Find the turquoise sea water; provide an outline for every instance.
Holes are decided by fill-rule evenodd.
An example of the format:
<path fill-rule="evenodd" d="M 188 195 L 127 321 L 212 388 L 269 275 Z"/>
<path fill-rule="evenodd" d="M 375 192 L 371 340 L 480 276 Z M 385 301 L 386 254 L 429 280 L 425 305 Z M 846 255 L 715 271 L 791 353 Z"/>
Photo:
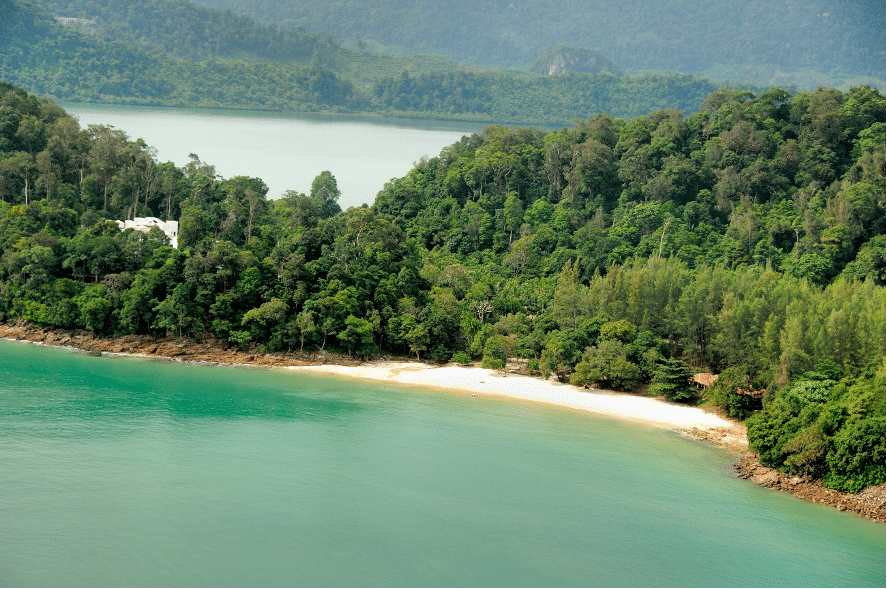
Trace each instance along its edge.
<path fill-rule="evenodd" d="M 129 358 L 88 357 L 71 351 L 0 341 L 0 586 L 885 586 L 885 526 L 762 488 L 731 476 L 731 455 L 671 433 L 545 406 L 258 369 L 196 366 Z"/>

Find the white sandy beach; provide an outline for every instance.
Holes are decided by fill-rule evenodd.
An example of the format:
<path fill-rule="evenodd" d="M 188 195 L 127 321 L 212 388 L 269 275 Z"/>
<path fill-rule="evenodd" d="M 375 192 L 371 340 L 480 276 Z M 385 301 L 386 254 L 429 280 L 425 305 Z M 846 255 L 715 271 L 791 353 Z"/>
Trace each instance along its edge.
<path fill-rule="evenodd" d="M 518 375 L 504 375 L 495 371 L 481 368 L 456 366 L 434 367 L 416 362 L 410 363 L 388 362 L 351 366 L 327 365 L 289 367 L 294 370 L 336 375 L 344 377 L 388 382 L 414 386 L 512 398 L 561 406 L 691 434 L 735 450 L 744 450 L 747 446 L 746 430 L 742 424 L 726 420 L 698 408 L 669 403 L 651 398 L 592 389 L 584 389 L 566 384 Z"/>

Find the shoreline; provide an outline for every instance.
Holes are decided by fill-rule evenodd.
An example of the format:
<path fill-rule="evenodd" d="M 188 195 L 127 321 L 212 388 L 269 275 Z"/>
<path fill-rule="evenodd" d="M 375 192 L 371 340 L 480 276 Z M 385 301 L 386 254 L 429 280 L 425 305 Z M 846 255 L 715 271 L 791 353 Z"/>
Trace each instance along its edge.
<path fill-rule="evenodd" d="M 801 499 L 826 505 L 880 522 L 887 520 L 887 504 L 884 484 L 866 489 L 856 494 L 843 493 L 825 488 L 820 480 L 798 475 L 789 475 L 760 464 L 748 448 L 746 426 L 740 422 L 725 419 L 700 408 L 681 405 L 650 397 L 580 387 L 524 375 L 450 364 L 441 366 L 400 359 L 366 362 L 325 352 L 315 353 L 258 354 L 229 349 L 222 343 L 212 338 L 201 341 L 184 338 L 157 338 L 146 336 L 99 337 L 83 330 L 48 330 L 21 322 L 15 324 L 0 324 L 0 339 L 78 350 L 91 355 L 131 356 L 210 365 L 272 367 L 342 378 L 382 382 L 431 390 L 443 390 L 468 395 L 481 395 L 534 403 L 540 403 L 670 430 L 730 451 L 737 456 L 738 462 L 732 466 L 736 476 L 765 487 L 787 492 Z"/>
<path fill-rule="evenodd" d="M 356 366 L 328 364 L 296 366 L 288 368 L 293 371 L 336 376 L 351 379 L 391 383 L 418 388 L 449 391 L 461 394 L 480 395 L 543 404 L 576 410 L 601 416 L 678 432 L 719 446 L 741 456 L 747 455 L 748 442 L 743 424 L 727 420 L 699 408 L 675 404 L 654 398 L 590 388 L 586 389 L 552 380 L 545 380 L 517 373 L 508 373 L 472 366 L 447 365 L 435 366 L 419 362 L 396 361 L 392 362 L 367 362 Z"/>

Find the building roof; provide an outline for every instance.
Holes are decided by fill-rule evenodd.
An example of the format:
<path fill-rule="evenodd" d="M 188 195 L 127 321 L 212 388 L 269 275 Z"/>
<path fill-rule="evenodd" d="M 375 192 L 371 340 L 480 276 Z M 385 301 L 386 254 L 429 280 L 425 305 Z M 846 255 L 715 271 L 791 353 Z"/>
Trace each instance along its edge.
<path fill-rule="evenodd" d="M 703 373 L 697 373 L 692 376 L 690 380 L 694 383 L 702 386 L 707 388 L 712 385 L 718 380 L 718 376 L 710 373 L 705 372 Z"/>

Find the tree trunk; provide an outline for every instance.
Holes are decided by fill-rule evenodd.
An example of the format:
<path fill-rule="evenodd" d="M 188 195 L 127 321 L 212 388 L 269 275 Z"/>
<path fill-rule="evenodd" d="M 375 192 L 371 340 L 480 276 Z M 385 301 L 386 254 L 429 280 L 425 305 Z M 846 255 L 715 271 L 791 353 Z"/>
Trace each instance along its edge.
<path fill-rule="evenodd" d="M 670 218 L 669 220 L 667 220 L 663 227 L 663 229 L 660 241 L 660 245 L 658 254 L 658 258 L 662 258 L 662 252 L 664 244 L 664 239 L 667 228 L 670 222 Z"/>

